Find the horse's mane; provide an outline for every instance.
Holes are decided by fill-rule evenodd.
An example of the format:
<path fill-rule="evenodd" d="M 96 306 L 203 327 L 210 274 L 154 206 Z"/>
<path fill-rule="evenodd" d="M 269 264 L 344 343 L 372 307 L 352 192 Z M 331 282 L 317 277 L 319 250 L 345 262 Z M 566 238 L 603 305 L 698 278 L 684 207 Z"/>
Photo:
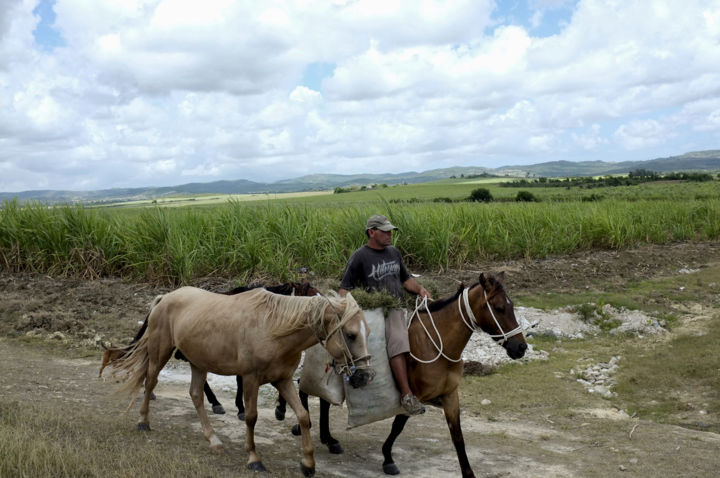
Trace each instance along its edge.
<path fill-rule="evenodd" d="M 464 284 L 461 284 L 455 294 L 451 296 L 433 301 L 428 303 L 428 308 L 430 312 L 434 312 L 440 310 L 444 308 L 451 303 L 455 302 L 464 289 Z"/>
<path fill-rule="evenodd" d="M 430 312 L 441 310 L 450 304 L 458 300 L 458 299 L 465 287 L 462 282 L 455 294 L 449 297 L 433 301 L 428 304 L 428 308 Z M 489 289 L 494 290 L 496 293 L 504 291 L 502 283 L 491 276 L 486 276 L 487 285 Z M 480 284 L 480 282 L 476 282 L 468 288 L 472 289 Z"/>
<path fill-rule="evenodd" d="M 306 326 L 310 327 L 319 332 L 323 326 L 323 319 L 326 308 L 331 305 L 338 312 L 342 311 L 341 324 L 357 313 L 361 309 L 349 293 L 343 299 L 335 295 L 328 297 L 324 296 L 296 297 L 275 294 L 259 288 L 258 292 L 248 297 L 248 306 L 257 309 L 263 316 L 262 321 L 267 324 L 269 333 L 276 337 L 285 336 Z"/>

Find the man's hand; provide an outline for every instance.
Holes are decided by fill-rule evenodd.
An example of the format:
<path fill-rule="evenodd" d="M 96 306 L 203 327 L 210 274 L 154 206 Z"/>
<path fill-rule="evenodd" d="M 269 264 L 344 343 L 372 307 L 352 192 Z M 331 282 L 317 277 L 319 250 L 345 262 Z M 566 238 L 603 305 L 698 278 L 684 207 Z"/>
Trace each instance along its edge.
<path fill-rule="evenodd" d="M 432 298 L 429 292 L 413 278 L 410 278 L 403 284 L 404 288 L 410 292 L 418 295 L 423 298 L 427 298 L 429 300 L 433 299 Z"/>

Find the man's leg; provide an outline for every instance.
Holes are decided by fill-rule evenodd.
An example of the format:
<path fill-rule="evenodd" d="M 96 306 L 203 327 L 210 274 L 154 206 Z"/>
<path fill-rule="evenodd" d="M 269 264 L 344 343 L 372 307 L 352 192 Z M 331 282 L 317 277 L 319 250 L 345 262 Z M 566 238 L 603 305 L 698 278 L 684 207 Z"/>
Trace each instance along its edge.
<path fill-rule="evenodd" d="M 401 404 L 408 414 L 413 415 L 421 414 L 425 412 L 425 407 L 421 404 L 417 398 L 412 392 L 409 386 L 407 370 L 407 353 L 402 353 L 390 358 L 390 366 L 396 383 L 401 393 Z"/>
<path fill-rule="evenodd" d="M 413 415 L 424 413 L 425 409 L 411 390 L 409 386 L 407 366 L 407 356 L 410 349 L 409 345 L 407 329 L 405 322 L 405 314 L 403 310 L 397 309 L 392 309 L 386 318 L 385 325 L 385 331 L 388 356 L 390 359 L 390 366 L 397 386 L 401 393 L 401 404 L 408 414 Z"/>
<path fill-rule="evenodd" d="M 402 353 L 390 358 L 390 365 L 395 381 L 402 396 L 404 396 L 412 393 L 408 381 L 406 354 Z"/>

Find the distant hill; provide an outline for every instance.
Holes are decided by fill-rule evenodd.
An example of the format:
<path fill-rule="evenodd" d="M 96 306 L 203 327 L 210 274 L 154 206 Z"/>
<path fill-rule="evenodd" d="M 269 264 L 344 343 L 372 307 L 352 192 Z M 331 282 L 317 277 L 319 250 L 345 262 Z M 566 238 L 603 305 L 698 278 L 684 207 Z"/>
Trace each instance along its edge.
<path fill-rule="evenodd" d="M 15 193 L 0 193 L 0 201 L 16 199 L 23 201 L 33 200 L 53 203 L 60 202 L 110 202 L 205 194 L 236 194 L 293 192 L 327 190 L 342 187 L 381 184 L 420 183 L 455 177 L 485 174 L 519 177 L 543 177 L 592 176 L 615 174 L 626 174 L 631 171 L 642 169 L 662 173 L 682 171 L 720 171 L 720 150 L 690 152 L 679 156 L 640 161 L 616 162 L 592 161 L 556 161 L 537 164 L 496 168 L 476 167 L 455 167 L 416 172 L 408 172 L 393 174 L 358 174 L 354 175 L 316 174 L 268 183 L 260 183 L 247 180 L 227 180 L 204 183 L 190 183 L 171 187 L 110 189 L 93 191 L 68 191 L 46 190 L 26 191 Z"/>
<path fill-rule="evenodd" d="M 533 165 L 513 166 L 500 167 L 495 170 L 496 173 L 516 173 L 510 175 L 521 176 L 525 173 L 539 177 L 590 176 L 614 174 L 624 174 L 639 169 L 644 169 L 660 173 L 687 171 L 720 171 L 720 150 L 707 150 L 709 151 L 691 152 L 678 156 L 641 161 L 614 162 L 594 161 L 583 161 L 579 162 L 561 161 L 547 162 Z"/>

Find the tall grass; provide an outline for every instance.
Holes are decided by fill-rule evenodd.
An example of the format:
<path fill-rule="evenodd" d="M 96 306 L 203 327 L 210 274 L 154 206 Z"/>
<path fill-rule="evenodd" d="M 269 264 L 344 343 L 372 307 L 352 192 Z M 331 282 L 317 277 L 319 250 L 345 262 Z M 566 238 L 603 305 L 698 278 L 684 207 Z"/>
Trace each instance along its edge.
<path fill-rule="evenodd" d="M 0 268 L 15 271 L 26 270 L 56 274 L 92 276 L 118 275 L 176 285 L 209 275 L 221 275 L 240 279 L 267 278 L 282 280 L 294 277 L 301 266 L 327 277 L 339 276 L 351 252 L 365 242 L 364 225 L 369 214 L 384 213 L 401 229 L 394 237 L 410 268 L 438 270 L 491 259 L 536 258 L 598 248 L 625 248 L 644 243 L 665 243 L 683 240 L 716 240 L 720 235 L 720 200 L 711 199 L 580 202 L 576 201 L 529 203 L 432 203 L 402 204 L 385 201 L 351 204 L 339 209 L 332 204 L 268 203 L 258 205 L 236 202 L 210 208 L 153 208 L 134 214 L 72 206 L 51 206 L 6 202 L 0 211 Z"/>

